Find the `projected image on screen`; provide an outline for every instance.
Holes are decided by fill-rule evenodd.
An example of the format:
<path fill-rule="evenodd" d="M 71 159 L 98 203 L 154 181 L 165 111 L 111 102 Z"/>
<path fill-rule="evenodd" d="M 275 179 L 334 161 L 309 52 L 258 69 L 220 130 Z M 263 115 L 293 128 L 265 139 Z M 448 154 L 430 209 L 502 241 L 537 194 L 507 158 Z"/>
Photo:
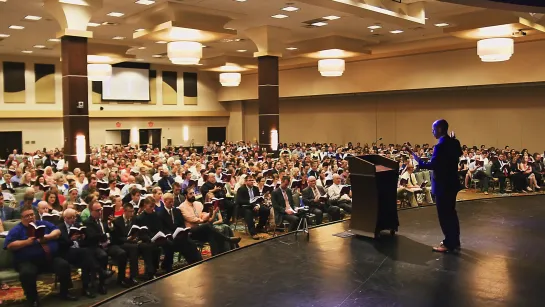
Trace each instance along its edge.
<path fill-rule="evenodd" d="M 102 83 L 103 88 L 102 95 L 102 100 L 127 101 L 150 101 L 149 70 L 145 69 L 123 68 L 117 67 L 113 67 L 112 76 L 110 79 Z"/>

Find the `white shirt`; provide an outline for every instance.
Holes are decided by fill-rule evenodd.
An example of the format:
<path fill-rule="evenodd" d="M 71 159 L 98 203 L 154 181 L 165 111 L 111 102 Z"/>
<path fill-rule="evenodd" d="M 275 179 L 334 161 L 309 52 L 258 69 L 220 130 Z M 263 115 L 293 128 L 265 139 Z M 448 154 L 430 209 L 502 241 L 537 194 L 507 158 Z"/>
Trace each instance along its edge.
<path fill-rule="evenodd" d="M 65 164 L 65 160 L 63 159 L 59 159 L 57 163 L 57 167 L 56 165 L 57 170 L 61 170 L 63 169 Z"/>
<path fill-rule="evenodd" d="M 329 197 L 329 199 L 333 200 L 337 200 L 342 199 L 350 200 L 350 197 L 347 195 L 346 194 L 341 197 L 340 192 L 341 192 L 342 186 L 341 185 L 333 184 L 327 189 L 327 193 Z"/>

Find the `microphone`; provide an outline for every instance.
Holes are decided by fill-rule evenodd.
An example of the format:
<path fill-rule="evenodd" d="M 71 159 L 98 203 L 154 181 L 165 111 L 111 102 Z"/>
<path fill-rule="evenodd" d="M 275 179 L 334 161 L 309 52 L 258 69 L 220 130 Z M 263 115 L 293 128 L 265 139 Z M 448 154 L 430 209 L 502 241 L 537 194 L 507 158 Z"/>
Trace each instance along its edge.
<path fill-rule="evenodd" d="M 373 142 L 378 145 L 377 142 L 382 140 L 384 138 L 381 137 L 375 140 L 377 141 Z"/>

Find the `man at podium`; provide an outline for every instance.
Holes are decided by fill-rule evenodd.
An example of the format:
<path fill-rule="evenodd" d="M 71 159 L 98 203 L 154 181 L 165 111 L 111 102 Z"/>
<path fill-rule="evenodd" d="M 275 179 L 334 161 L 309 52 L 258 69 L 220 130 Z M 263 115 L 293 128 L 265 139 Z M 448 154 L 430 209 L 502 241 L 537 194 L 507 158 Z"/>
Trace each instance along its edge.
<path fill-rule="evenodd" d="M 433 155 L 429 162 L 422 161 L 418 155 L 413 152 L 408 147 L 407 149 L 414 157 L 418 162 L 420 169 L 426 169 L 433 170 L 432 183 L 432 192 L 436 197 L 436 204 L 440 225 L 445 238 L 439 245 L 433 248 L 434 251 L 443 253 L 452 252 L 459 252 L 460 248 L 460 232 L 459 221 L 455 207 L 456 205 L 456 196 L 460 189 L 460 183 L 458 177 L 458 166 L 459 158 L 462 154 L 460 143 L 452 133 L 452 137 L 448 135 L 448 124 L 446 120 L 441 119 L 434 122 L 432 126 L 432 132 L 434 136 L 438 141 L 434 148 Z"/>

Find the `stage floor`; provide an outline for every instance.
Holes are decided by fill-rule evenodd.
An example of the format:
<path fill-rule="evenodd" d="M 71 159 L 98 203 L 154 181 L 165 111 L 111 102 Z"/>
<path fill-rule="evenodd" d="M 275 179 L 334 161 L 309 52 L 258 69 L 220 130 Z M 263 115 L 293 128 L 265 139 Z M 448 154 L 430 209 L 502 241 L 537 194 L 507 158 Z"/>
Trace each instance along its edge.
<path fill-rule="evenodd" d="M 431 247 L 442 239 L 434 207 L 399 211 L 400 231 L 396 237 L 385 236 L 379 241 L 356 237 L 340 238 L 332 235 L 347 230 L 349 221 L 312 229 L 309 243 L 301 236 L 297 242 L 294 235 L 276 238 L 211 260 L 168 277 L 150 283 L 102 303 L 102 306 L 269 306 L 273 307 L 320 306 L 457 306 L 465 307 L 478 306 L 544 306 L 545 294 L 542 285 L 545 273 L 545 195 L 464 202 L 457 205 L 461 223 L 463 252 L 459 255 L 443 255 L 432 252 Z"/>

